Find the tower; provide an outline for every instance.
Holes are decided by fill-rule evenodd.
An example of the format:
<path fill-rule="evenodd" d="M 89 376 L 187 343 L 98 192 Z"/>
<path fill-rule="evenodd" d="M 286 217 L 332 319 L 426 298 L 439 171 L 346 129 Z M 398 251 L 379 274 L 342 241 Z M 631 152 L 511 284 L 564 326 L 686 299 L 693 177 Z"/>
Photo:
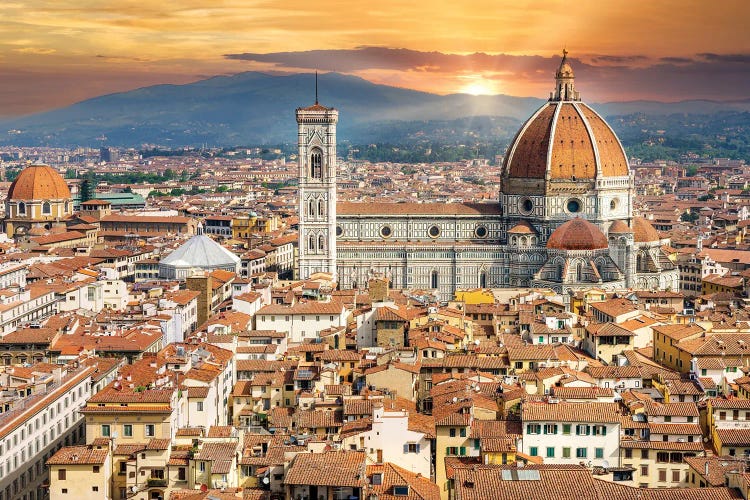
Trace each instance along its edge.
<path fill-rule="evenodd" d="M 298 127 L 299 224 L 299 278 L 306 279 L 316 272 L 326 272 L 336 276 L 336 126 L 338 119 L 338 111 L 319 104 L 317 98 L 317 74 L 316 77 L 316 100 L 315 105 L 295 110 Z"/>

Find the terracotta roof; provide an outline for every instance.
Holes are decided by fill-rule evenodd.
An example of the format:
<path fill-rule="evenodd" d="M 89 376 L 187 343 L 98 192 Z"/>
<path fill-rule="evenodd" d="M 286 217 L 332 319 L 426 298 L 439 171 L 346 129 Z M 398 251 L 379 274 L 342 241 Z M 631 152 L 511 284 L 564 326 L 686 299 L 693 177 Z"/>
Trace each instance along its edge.
<path fill-rule="evenodd" d="M 393 215 L 423 215 L 427 216 L 444 215 L 464 215 L 468 216 L 487 215 L 502 215 L 500 207 L 497 203 L 444 203 L 440 204 L 434 203 L 370 203 L 338 202 L 336 206 L 337 217 L 343 217 L 355 215 L 360 216 L 380 216 L 384 214 Z"/>
<path fill-rule="evenodd" d="M 554 230 L 547 242 L 547 248 L 563 250 L 591 250 L 608 248 L 608 242 L 606 237 L 597 226 L 587 220 L 580 218 L 574 218 L 564 223 Z"/>
<path fill-rule="evenodd" d="M 26 201 L 39 200 L 51 200 L 70 199 L 71 195 L 70 191 L 66 183 L 62 177 L 56 170 L 49 166 L 43 165 L 31 165 L 22 170 L 11 185 L 8 191 L 7 199 L 12 200 L 22 200 Z"/>
<path fill-rule="evenodd" d="M 288 469 L 283 483 L 291 485 L 306 485 L 362 488 L 366 486 L 365 467 L 365 453 L 352 451 L 336 451 L 338 452 L 306 453 L 296 454 Z"/>
<path fill-rule="evenodd" d="M 633 222 L 634 242 L 651 242 L 660 240 L 659 234 L 650 222 L 641 217 L 634 217 Z"/>
<path fill-rule="evenodd" d="M 91 446 L 69 446 L 61 449 L 47 460 L 47 465 L 60 465 L 95 464 L 100 465 L 105 463 L 108 455 L 108 448 L 98 448 Z"/>
<path fill-rule="evenodd" d="M 552 403 L 527 402 L 522 405 L 522 421 L 578 422 L 595 423 L 620 423 L 618 407 L 618 403 L 601 403 L 597 402 L 575 403 L 568 402 Z"/>

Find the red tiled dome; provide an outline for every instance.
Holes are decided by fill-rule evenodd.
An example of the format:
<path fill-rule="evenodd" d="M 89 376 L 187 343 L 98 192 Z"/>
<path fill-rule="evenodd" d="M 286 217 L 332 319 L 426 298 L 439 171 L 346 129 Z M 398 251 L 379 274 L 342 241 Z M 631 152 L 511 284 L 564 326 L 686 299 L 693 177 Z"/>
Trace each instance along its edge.
<path fill-rule="evenodd" d="M 634 242 L 651 242 L 661 240 L 658 231 L 645 219 L 641 217 L 634 217 L 633 222 Z"/>
<path fill-rule="evenodd" d="M 606 237 L 597 226 L 586 220 L 581 218 L 576 218 L 566 222 L 557 228 L 550 236 L 547 242 L 547 248 L 562 250 L 591 250 L 608 248 L 608 242 Z"/>
<path fill-rule="evenodd" d="M 633 233 L 633 231 L 627 224 L 627 223 L 621 220 L 617 220 L 611 224 L 608 230 L 609 234 L 614 234 Z"/>
<path fill-rule="evenodd" d="M 13 182 L 10 187 L 8 193 L 8 199 L 24 201 L 70 199 L 71 195 L 70 191 L 66 183 L 59 173 L 50 166 L 42 165 L 32 165 L 24 169 Z"/>

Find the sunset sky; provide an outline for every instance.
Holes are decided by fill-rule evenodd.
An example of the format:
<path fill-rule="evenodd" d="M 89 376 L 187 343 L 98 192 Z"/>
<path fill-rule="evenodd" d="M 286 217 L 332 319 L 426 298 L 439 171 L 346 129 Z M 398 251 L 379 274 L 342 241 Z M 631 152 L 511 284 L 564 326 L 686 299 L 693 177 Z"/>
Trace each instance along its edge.
<path fill-rule="evenodd" d="M 5 0 L 0 6 L 0 117 L 48 110 L 98 95 L 162 83 L 185 83 L 213 76 L 252 70 L 287 72 L 334 71 L 361 76 L 371 81 L 439 93 L 500 93 L 525 96 L 547 97 L 562 47 L 568 48 L 583 99 L 592 102 L 640 99 L 676 100 L 689 98 L 740 99 L 750 98 L 750 36 L 745 25 L 750 17 L 750 2 L 743 0 L 690 1 L 592 0 L 452 0 L 305 1 L 173 0 L 169 2 L 138 0 Z"/>

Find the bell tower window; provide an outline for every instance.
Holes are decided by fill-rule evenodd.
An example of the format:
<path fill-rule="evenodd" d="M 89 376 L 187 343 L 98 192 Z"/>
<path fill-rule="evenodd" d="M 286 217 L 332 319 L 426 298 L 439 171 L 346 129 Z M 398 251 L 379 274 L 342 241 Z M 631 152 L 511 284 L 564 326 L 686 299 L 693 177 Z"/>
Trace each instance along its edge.
<path fill-rule="evenodd" d="M 315 237 L 314 235 L 310 235 L 308 239 L 308 250 L 312 253 L 317 253 L 317 249 L 315 247 Z"/>
<path fill-rule="evenodd" d="M 313 179 L 322 180 L 323 177 L 322 172 L 322 151 L 317 148 L 312 150 L 310 159 L 311 171 L 311 176 Z"/>

